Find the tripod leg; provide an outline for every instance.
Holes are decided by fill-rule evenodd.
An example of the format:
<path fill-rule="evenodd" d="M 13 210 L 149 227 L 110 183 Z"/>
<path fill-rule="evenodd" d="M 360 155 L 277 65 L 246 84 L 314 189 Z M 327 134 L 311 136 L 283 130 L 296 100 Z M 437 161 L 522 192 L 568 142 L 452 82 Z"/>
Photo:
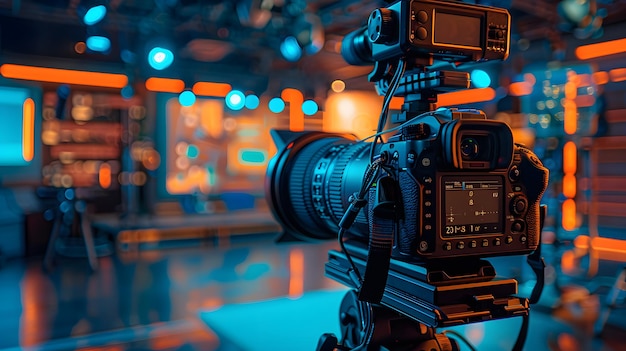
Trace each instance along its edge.
<path fill-rule="evenodd" d="M 621 292 L 626 291 L 626 266 L 623 267 L 621 272 L 616 279 L 615 283 L 610 292 L 607 296 L 607 305 L 605 309 L 601 313 L 594 327 L 595 334 L 598 336 L 601 335 L 611 313 L 616 306 L 616 302 Z"/>
<path fill-rule="evenodd" d="M 87 252 L 87 255 L 90 266 L 93 271 L 97 271 L 98 265 L 97 256 L 95 250 L 95 246 L 92 233 L 91 226 L 84 213 L 80 213 L 80 218 L 81 232 L 84 239 Z"/>
<path fill-rule="evenodd" d="M 55 253 L 55 247 L 57 239 L 59 235 L 60 229 L 62 225 L 63 219 L 63 214 L 59 211 L 57 211 L 57 214 L 46 250 L 43 262 L 44 269 L 47 271 L 51 271 Z"/>

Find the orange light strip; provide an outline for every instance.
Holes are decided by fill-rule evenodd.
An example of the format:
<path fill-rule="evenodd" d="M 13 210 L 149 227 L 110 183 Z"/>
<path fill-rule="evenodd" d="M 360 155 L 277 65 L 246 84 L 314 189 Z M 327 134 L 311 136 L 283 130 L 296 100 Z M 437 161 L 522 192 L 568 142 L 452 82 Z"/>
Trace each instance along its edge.
<path fill-rule="evenodd" d="M 128 84 L 128 78 L 126 75 L 100 72 L 96 72 L 72 70 L 10 64 L 4 64 L 0 66 L 0 73 L 3 77 L 7 78 L 29 80 L 33 81 L 46 82 L 81 85 L 98 87 L 115 88 L 121 89 Z"/>
<path fill-rule="evenodd" d="M 574 240 L 575 247 L 584 250 L 593 249 L 599 258 L 603 259 L 619 261 L 623 261 L 626 254 L 626 241 L 617 239 L 598 237 L 591 238 L 585 235 L 579 235 Z"/>
<path fill-rule="evenodd" d="M 99 183 L 102 188 L 105 189 L 109 188 L 111 185 L 111 166 L 107 163 L 102 163 L 99 169 Z"/>
<path fill-rule="evenodd" d="M 617 68 L 609 71 L 609 75 L 612 82 L 618 82 L 626 80 L 626 68 Z"/>
<path fill-rule="evenodd" d="M 179 79 L 163 78 L 151 77 L 146 80 L 145 85 L 147 90 L 155 92 L 175 93 L 179 93 L 183 91 L 185 87 L 185 82 Z"/>
<path fill-rule="evenodd" d="M 290 251 L 289 256 L 289 267 L 290 271 L 289 288 L 288 295 L 292 298 L 297 298 L 303 295 L 304 289 L 304 255 L 302 250 L 298 248 L 295 248 Z"/>
<path fill-rule="evenodd" d="M 576 133 L 577 127 L 577 107 L 575 102 L 571 100 L 566 100 L 564 103 L 564 129 L 565 133 L 571 135 Z"/>
<path fill-rule="evenodd" d="M 226 83 L 204 82 L 198 82 L 194 84 L 192 89 L 193 93 L 198 96 L 223 97 L 224 97 L 232 90 L 232 86 Z"/>
<path fill-rule="evenodd" d="M 509 95 L 514 96 L 524 96 L 532 94 L 533 86 L 530 82 L 524 81 L 521 82 L 510 83 L 509 88 Z"/>
<path fill-rule="evenodd" d="M 577 186 L 577 180 L 575 176 L 575 175 L 570 174 L 566 174 L 563 178 L 563 180 L 562 184 L 563 190 L 562 191 L 564 196 L 568 198 L 573 198 L 576 196 Z"/>
<path fill-rule="evenodd" d="M 609 76 L 608 72 L 604 71 L 597 71 L 599 72 L 595 72 L 592 74 L 592 78 L 596 85 L 603 85 L 609 82 Z"/>
<path fill-rule="evenodd" d="M 496 95 L 494 88 L 487 88 L 471 89 L 459 91 L 451 92 L 439 95 L 437 105 L 438 107 L 455 105 L 468 104 L 472 103 L 490 101 L 494 99 Z"/>
<path fill-rule="evenodd" d="M 611 55 L 626 52 L 626 38 L 621 39 L 592 44 L 580 46 L 575 50 L 575 54 L 578 59 L 583 60 Z"/>
<path fill-rule="evenodd" d="M 290 118 L 290 131 L 304 131 L 304 114 L 302 110 L 302 106 L 304 99 L 302 92 L 296 89 L 291 88 L 287 88 L 282 91 L 281 96 L 282 99 L 290 104 L 289 108 Z"/>
<path fill-rule="evenodd" d="M 30 162 L 34 156 L 34 131 L 35 109 L 35 104 L 32 98 L 28 98 L 24 101 L 23 108 L 23 127 L 22 150 L 22 154 L 23 158 L 26 162 Z"/>
<path fill-rule="evenodd" d="M 563 148 L 563 172 L 566 174 L 572 174 L 576 173 L 577 165 L 577 148 L 576 144 L 572 141 L 568 141 Z"/>
<path fill-rule="evenodd" d="M 576 229 L 576 202 L 572 199 L 568 199 L 563 202 L 562 207 L 562 225 L 564 229 L 570 231 Z"/>

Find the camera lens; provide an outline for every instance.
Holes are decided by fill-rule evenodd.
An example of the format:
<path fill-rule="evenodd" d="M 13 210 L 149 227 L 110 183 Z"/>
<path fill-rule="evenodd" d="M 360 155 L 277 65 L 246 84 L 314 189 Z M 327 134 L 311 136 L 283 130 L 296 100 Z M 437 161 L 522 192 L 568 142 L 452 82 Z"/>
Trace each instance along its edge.
<path fill-rule="evenodd" d="M 479 145 L 475 138 L 470 137 L 469 137 L 462 139 L 460 147 L 461 153 L 464 159 L 475 159 L 479 154 Z"/>
<path fill-rule="evenodd" d="M 266 182 L 266 194 L 270 207 L 285 229 L 302 240 L 311 239 L 328 239 L 336 237 L 339 223 L 349 205 L 348 200 L 351 194 L 359 190 L 369 162 L 368 153 L 370 145 L 366 143 L 357 143 L 342 136 L 322 133 L 310 132 L 303 134 L 279 151 L 268 167 Z M 362 213 L 357 219 L 350 233 L 367 237 L 367 221 Z"/>

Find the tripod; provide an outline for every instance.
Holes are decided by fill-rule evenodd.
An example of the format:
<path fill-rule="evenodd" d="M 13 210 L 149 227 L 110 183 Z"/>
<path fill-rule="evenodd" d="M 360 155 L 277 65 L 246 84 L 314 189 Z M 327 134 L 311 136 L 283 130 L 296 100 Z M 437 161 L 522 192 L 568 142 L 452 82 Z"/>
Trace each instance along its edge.
<path fill-rule="evenodd" d="M 392 310 L 379 305 L 370 305 L 359 300 L 356 290 L 350 290 L 344 297 L 340 306 L 340 326 L 343 337 L 341 344 L 333 334 L 325 334 L 321 336 L 316 351 L 350 350 L 357 351 L 375 351 L 379 350 L 416 351 L 420 350 L 451 351 L 460 350 L 455 341 L 442 334 L 437 334 L 434 328 L 415 321 Z"/>

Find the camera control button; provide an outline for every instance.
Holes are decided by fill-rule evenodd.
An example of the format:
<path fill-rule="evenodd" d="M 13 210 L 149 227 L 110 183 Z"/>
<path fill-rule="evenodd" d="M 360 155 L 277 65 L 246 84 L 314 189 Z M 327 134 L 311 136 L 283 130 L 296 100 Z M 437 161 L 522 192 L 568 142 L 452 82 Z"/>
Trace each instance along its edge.
<path fill-rule="evenodd" d="M 510 169 L 509 174 L 509 179 L 513 182 L 515 182 L 519 181 L 520 177 L 520 172 L 519 168 L 515 165 Z"/>
<path fill-rule="evenodd" d="M 423 177 L 423 182 L 427 184 L 431 184 L 433 181 L 432 177 L 428 176 L 424 176 L 426 177 Z"/>
<path fill-rule="evenodd" d="M 477 243 L 476 240 L 471 240 L 469 244 L 469 245 L 471 248 L 475 248 L 477 247 Z"/>
<path fill-rule="evenodd" d="M 461 241 L 457 243 L 457 249 L 464 249 L 465 247 L 465 243 L 462 241 Z"/>
<path fill-rule="evenodd" d="M 481 244 L 483 248 L 484 247 L 488 247 L 489 245 L 489 240 L 487 239 L 483 239 Z"/>
<path fill-rule="evenodd" d="M 520 215 L 524 213 L 526 211 L 527 207 L 527 202 L 525 198 L 520 196 L 519 196 L 515 198 L 514 199 L 512 203 L 512 211 L 516 214 Z"/>
<path fill-rule="evenodd" d="M 422 162 L 422 166 L 427 167 L 431 165 L 431 161 L 430 158 L 426 157 L 424 159 L 423 157 L 421 164 Z"/>
<path fill-rule="evenodd" d="M 428 34 L 427 30 L 423 27 L 419 27 L 416 32 L 416 35 L 418 39 L 423 40 L 427 38 Z"/>
<path fill-rule="evenodd" d="M 424 24 L 428 19 L 428 15 L 426 11 L 422 10 L 420 10 L 417 14 L 417 19 L 419 23 Z"/>
<path fill-rule="evenodd" d="M 452 250 L 452 244 L 450 242 L 446 242 L 443 246 L 443 248 L 445 251 L 449 251 Z"/>
<path fill-rule="evenodd" d="M 521 232 L 523 231 L 525 226 L 524 227 L 524 222 L 519 220 L 516 220 L 512 225 L 511 229 L 515 232 Z"/>
<path fill-rule="evenodd" d="M 514 241 L 513 240 L 512 236 L 507 236 L 506 239 L 506 243 L 508 244 L 510 244 Z"/>
<path fill-rule="evenodd" d="M 493 242 L 494 246 L 500 246 L 501 244 L 501 239 L 499 238 L 495 238 Z"/>
<path fill-rule="evenodd" d="M 526 243 L 527 239 L 527 237 L 525 235 L 521 235 L 523 236 L 520 236 L 520 242 L 525 243 Z"/>

